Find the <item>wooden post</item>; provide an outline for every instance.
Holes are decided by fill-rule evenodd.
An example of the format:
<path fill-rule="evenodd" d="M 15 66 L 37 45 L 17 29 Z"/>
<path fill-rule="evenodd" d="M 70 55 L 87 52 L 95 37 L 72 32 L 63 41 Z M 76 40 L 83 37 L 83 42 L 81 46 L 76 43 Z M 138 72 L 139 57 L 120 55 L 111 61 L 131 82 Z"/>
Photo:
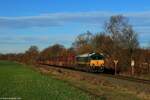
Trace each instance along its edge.
<path fill-rule="evenodd" d="M 118 60 L 114 60 L 115 68 L 115 75 L 117 75 L 117 68 Z"/>
<path fill-rule="evenodd" d="M 147 73 L 149 73 L 149 65 L 147 61 Z"/>
<path fill-rule="evenodd" d="M 148 63 L 147 62 L 148 66 L 147 72 L 150 73 L 150 64 Z"/>
<path fill-rule="evenodd" d="M 150 72 L 150 64 L 148 64 L 149 70 L 149 74 Z"/>

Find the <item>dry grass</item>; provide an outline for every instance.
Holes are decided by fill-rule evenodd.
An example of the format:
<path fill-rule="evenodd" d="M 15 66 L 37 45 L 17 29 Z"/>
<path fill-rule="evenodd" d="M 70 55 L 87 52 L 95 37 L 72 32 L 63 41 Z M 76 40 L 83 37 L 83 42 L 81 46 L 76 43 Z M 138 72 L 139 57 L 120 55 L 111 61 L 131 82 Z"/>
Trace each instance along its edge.
<path fill-rule="evenodd" d="M 76 87 L 81 88 L 81 89 L 89 92 L 90 93 L 103 98 L 105 100 L 141 100 L 150 100 L 150 89 L 148 88 L 150 85 L 146 85 L 130 82 L 123 80 L 119 80 L 107 77 L 100 75 L 99 78 L 95 78 L 95 76 L 91 74 L 83 73 L 85 72 L 80 72 L 64 69 L 55 68 L 51 67 L 41 67 L 39 68 L 42 73 L 45 73 L 53 76 L 54 77 L 65 81 Z"/>

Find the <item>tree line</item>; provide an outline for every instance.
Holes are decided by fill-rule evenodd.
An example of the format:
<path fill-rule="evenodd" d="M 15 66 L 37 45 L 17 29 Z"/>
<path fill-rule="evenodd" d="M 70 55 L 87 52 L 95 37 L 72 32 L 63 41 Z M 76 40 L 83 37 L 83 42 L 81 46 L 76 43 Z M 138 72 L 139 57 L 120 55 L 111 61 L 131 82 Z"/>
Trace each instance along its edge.
<path fill-rule="evenodd" d="M 150 59 L 149 61 L 150 55 L 150 49 L 148 48 L 142 48 L 139 46 L 138 35 L 134 30 L 132 26 L 129 22 L 128 18 L 125 17 L 121 15 L 117 15 L 115 16 L 111 16 L 104 24 L 104 31 L 102 32 L 97 33 L 93 33 L 89 31 L 86 32 L 77 36 L 72 44 L 73 45 L 69 48 L 65 48 L 63 45 L 59 44 L 55 44 L 44 49 L 45 50 L 39 51 L 39 50 L 37 46 L 31 46 L 25 53 L 13 54 L 0 54 L 0 59 L 3 60 L 12 60 L 24 63 L 31 64 L 36 64 L 37 59 L 47 59 L 54 56 L 64 56 L 70 54 L 74 54 L 76 55 L 86 53 L 94 52 L 103 53 L 105 57 L 106 65 L 106 66 L 113 67 L 114 65 L 114 60 L 118 60 L 118 69 L 122 71 L 129 71 L 130 69 L 131 60 L 135 60 L 135 67 L 137 72 L 140 71 L 140 68 L 143 63 L 147 63 L 150 64 Z"/>

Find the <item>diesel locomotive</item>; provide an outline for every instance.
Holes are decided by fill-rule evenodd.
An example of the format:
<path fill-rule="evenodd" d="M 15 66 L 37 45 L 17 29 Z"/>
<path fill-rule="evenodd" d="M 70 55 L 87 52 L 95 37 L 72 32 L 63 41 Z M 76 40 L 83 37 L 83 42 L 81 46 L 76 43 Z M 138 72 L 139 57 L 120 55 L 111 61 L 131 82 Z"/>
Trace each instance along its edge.
<path fill-rule="evenodd" d="M 60 56 L 50 57 L 47 59 L 40 59 L 39 58 L 38 63 L 47 65 L 56 66 L 64 67 L 74 69 L 82 70 L 90 72 L 103 72 L 104 70 L 104 66 L 105 68 L 104 63 L 105 65 L 104 55 L 100 53 L 88 53 L 84 54 L 78 55 L 77 56 L 73 54 L 69 54 L 65 56 Z"/>
<path fill-rule="evenodd" d="M 94 71 L 103 72 L 104 70 L 104 58 L 103 54 L 97 53 L 86 53 L 88 54 L 84 54 L 76 56 L 76 65 L 80 67 L 86 67 L 86 70 L 89 71 Z"/>

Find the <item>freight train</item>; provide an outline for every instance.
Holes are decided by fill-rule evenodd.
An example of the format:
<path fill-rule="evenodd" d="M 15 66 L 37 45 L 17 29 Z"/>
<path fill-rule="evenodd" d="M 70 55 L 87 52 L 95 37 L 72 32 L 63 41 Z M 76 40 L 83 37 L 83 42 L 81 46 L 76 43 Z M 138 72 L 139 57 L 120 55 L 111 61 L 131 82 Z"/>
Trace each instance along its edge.
<path fill-rule="evenodd" d="M 66 56 L 60 56 L 50 57 L 47 59 L 40 59 L 39 58 L 38 63 L 47 65 L 56 66 L 64 67 L 69 68 L 75 69 L 82 70 L 90 72 L 103 72 L 104 70 L 104 63 L 105 65 L 104 55 L 100 53 L 85 53 L 87 54 L 77 55 L 77 56 L 73 54 L 70 54 Z"/>

